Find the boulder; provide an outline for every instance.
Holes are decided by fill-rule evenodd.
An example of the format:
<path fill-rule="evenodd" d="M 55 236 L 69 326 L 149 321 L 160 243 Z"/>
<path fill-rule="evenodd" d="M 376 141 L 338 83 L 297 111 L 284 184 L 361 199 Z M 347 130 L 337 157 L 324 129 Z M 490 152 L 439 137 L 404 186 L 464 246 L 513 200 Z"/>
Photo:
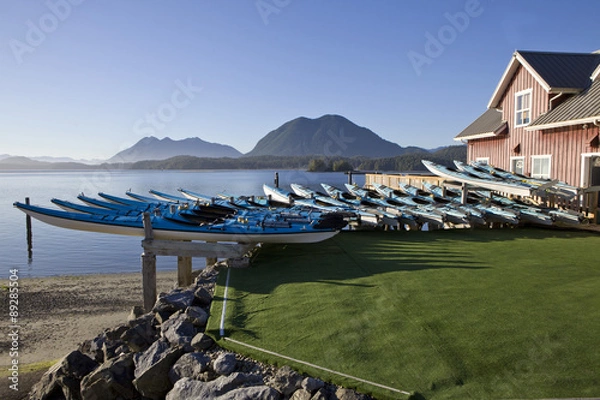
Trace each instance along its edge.
<path fill-rule="evenodd" d="M 270 385 L 285 396 L 288 397 L 298 389 L 299 389 L 303 378 L 302 376 L 288 366 L 283 367 L 278 369 L 275 374 L 270 383 Z"/>
<path fill-rule="evenodd" d="M 358 393 L 353 390 L 345 388 L 339 387 L 336 391 L 335 393 L 336 399 L 341 400 L 368 400 L 367 396 Z"/>
<path fill-rule="evenodd" d="M 213 363 L 213 370 L 219 375 L 228 375 L 234 371 L 237 364 L 237 360 L 235 354 L 231 353 L 223 353 L 216 358 Z"/>
<path fill-rule="evenodd" d="M 146 350 L 157 338 L 157 330 L 152 326 L 151 319 L 144 319 L 142 320 L 136 320 L 139 322 L 127 330 L 122 334 L 120 339 L 126 344 L 127 344 L 132 351 L 137 352 Z"/>
<path fill-rule="evenodd" d="M 51 367 L 42 377 L 38 383 L 34 385 L 30 393 L 30 399 L 35 400 L 48 400 L 57 398 L 76 399 L 81 399 L 80 390 L 80 384 L 82 379 L 96 368 L 99 365 L 92 359 L 78 350 L 75 350 L 67 355 Z"/>
<path fill-rule="evenodd" d="M 312 395 L 311 392 L 303 388 L 300 388 L 294 392 L 290 398 L 290 400 L 311 400 Z"/>
<path fill-rule="evenodd" d="M 204 287 L 199 287 L 194 293 L 195 299 L 195 303 L 201 306 L 207 306 L 211 304 L 213 295 Z"/>
<path fill-rule="evenodd" d="M 324 387 L 325 383 L 322 380 L 311 377 L 305 377 L 301 382 L 300 384 L 301 388 L 305 389 L 311 393 L 313 393 L 318 390 Z"/>
<path fill-rule="evenodd" d="M 187 308 L 184 313 L 189 322 L 198 328 L 204 328 L 208 320 L 209 314 L 205 310 L 200 307 L 196 306 L 191 306 Z"/>
<path fill-rule="evenodd" d="M 314 393 L 310 400 L 329 400 L 330 397 L 329 397 L 325 388 L 320 388 Z"/>
<path fill-rule="evenodd" d="M 160 312 L 173 313 L 179 310 L 184 310 L 188 307 L 191 306 L 195 298 L 193 290 L 188 290 L 176 289 L 169 293 L 160 293 L 154 306 L 152 311 L 156 312 Z"/>
<path fill-rule="evenodd" d="M 258 386 L 242 387 L 228 392 L 222 395 L 217 398 L 219 400 L 253 400 L 257 399 L 266 400 L 278 400 L 281 398 L 281 394 L 277 391 L 269 386 L 263 385 Z"/>
<path fill-rule="evenodd" d="M 176 382 L 173 388 L 166 396 L 166 400 L 180 400 L 178 399 L 195 400 L 214 399 L 238 388 L 252 386 L 263 386 L 264 384 L 261 376 L 255 375 L 239 373 L 235 372 L 227 376 L 221 376 L 215 380 L 208 382 L 204 382 L 188 378 L 184 378 Z"/>
<path fill-rule="evenodd" d="M 104 343 L 102 348 L 103 356 L 103 360 L 106 361 L 118 356 L 122 353 L 128 353 L 129 349 L 127 345 L 125 345 L 123 341 L 120 340 L 116 341 L 108 341 Z"/>
<path fill-rule="evenodd" d="M 196 350 L 203 351 L 201 350 L 206 350 L 212 347 L 215 343 L 213 339 L 209 336 L 204 333 L 197 333 L 193 338 L 191 342 L 191 346 Z"/>
<path fill-rule="evenodd" d="M 112 359 L 106 362 L 84 378 L 81 382 L 81 394 L 83 399 L 88 400 L 96 400 L 131 399 L 140 396 L 132 382 L 134 378 L 134 369 L 133 354 L 129 353 Z"/>
<path fill-rule="evenodd" d="M 176 313 L 161 325 L 161 335 L 172 345 L 178 345 L 186 347 L 187 350 L 192 351 L 191 342 L 197 332 L 193 324 L 188 321 L 186 314 L 180 313 Z"/>
<path fill-rule="evenodd" d="M 169 379 L 168 374 L 171 368 L 183 353 L 182 347 L 170 347 L 166 341 L 161 339 L 156 341 L 143 353 L 135 353 L 134 358 L 135 370 L 133 383 L 137 390 L 145 397 L 157 400 L 162 399 L 169 391 L 172 387 L 172 383 Z"/>
<path fill-rule="evenodd" d="M 139 318 L 143 316 L 145 313 L 144 307 L 137 305 L 132 308 L 132 309 L 128 317 L 127 321 L 130 322 L 134 321 Z"/>
<path fill-rule="evenodd" d="M 208 356 L 203 353 L 194 352 L 183 355 L 173 366 L 169 372 L 169 378 L 174 385 L 179 380 L 185 377 L 194 379 L 198 379 L 202 373 L 206 371 L 209 368 L 211 360 Z"/>

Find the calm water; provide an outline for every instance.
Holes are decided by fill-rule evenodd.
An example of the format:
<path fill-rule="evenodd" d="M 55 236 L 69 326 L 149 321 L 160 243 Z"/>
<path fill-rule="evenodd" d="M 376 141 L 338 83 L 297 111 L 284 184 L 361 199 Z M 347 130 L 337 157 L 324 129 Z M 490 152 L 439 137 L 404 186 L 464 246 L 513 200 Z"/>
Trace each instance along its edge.
<path fill-rule="evenodd" d="M 262 195 L 262 183 L 273 184 L 274 171 L 105 171 L 72 171 L 0 172 L 0 257 L 2 268 L 0 275 L 3 279 L 9 276 L 9 269 L 18 268 L 21 277 L 36 277 L 56 275 L 76 275 L 98 273 L 140 272 L 141 238 L 67 230 L 47 225 L 36 220 L 32 220 L 33 240 L 33 257 L 29 259 L 27 249 L 25 221 L 25 214 L 12 207 L 13 202 L 30 198 L 32 204 L 51 206 L 50 199 L 55 198 L 74 201 L 80 192 L 93 196 L 102 191 L 122 196 L 127 189 L 144 195 L 151 189 L 177 194 L 177 189 L 182 187 L 208 195 L 223 193 L 234 195 Z M 341 173 L 307 173 L 303 171 L 279 171 L 280 186 L 286 188 L 289 183 L 299 183 L 318 189 L 321 181 L 341 187 L 347 180 L 347 176 Z M 157 257 L 157 270 L 171 270 L 176 268 L 176 257 Z M 356 183 L 363 185 L 365 176 L 355 176 Z M 204 260 L 194 260 L 195 265 L 203 265 Z"/>

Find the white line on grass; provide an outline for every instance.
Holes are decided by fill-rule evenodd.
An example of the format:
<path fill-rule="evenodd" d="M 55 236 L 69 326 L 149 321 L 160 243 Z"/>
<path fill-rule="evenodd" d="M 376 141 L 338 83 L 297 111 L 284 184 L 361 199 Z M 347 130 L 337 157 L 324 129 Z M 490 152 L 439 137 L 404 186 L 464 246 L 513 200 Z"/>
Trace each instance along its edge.
<path fill-rule="evenodd" d="M 343 373 L 323 367 L 287 356 L 271 351 L 258 347 L 229 338 L 223 336 L 223 330 L 221 335 L 224 340 L 253 349 L 259 351 L 278 357 L 301 364 L 324 371 L 357 381 L 364 383 L 387 390 L 405 395 L 410 396 L 411 393 L 373 382 L 356 377 Z"/>
<path fill-rule="evenodd" d="M 228 268 L 227 273 L 225 286 L 223 298 L 223 302 L 221 318 L 220 325 L 220 337 L 224 337 L 225 333 L 224 326 L 225 321 L 226 307 L 230 277 L 230 273 L 231 269 Z"/>

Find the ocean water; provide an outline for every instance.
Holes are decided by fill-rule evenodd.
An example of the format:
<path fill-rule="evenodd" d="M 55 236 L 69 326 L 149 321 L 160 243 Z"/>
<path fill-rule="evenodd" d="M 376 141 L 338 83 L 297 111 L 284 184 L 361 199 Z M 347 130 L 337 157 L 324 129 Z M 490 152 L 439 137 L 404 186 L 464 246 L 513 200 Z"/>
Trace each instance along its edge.
<path fill-rule="evenodd" d="M 49 201 L 53 198 L 74 201 L 80 192 L 93 197 L 100 191 L 122 196 L 128 190 L 145 195 L 151 189 L 177 194 L 177 189 L 181 187 L 212 196 L 221 193 L 232 195 L 263 195 L 262 187 L 264 183 L 273 184 L 275 172 L 263 170 L 207 171 L 145 171 L 100 170 L 96 171 L 30 171 L 0 172 L 0 256 L 1 264 L 0 277 L 5 280 L 10 274 L 11 269 L 18 269 L 20 277 L 38 277 L 60 275 L 79 275 L 101 273 L 141 272 L 141 238 L 69 230 L 48 225 L 34 219 L 32 221 L 33 242 L 31 259 L 28 255 L 25 214 L 11 206 L 16 201 L 24 202 L 25 197 L 29 197 L 32 204 L 56 207 Z M 347 182 L 347 176 L 342 173 L 310 173 L 294 170 L 279 171 L 280 188 L 289 188 L 289 183 L 297 183 L 320 189 L 319 183 L 323 182 L 339 186 Z M 176 257 L 157 257 L 157 270 L 176 270 Z M 357 175 L 354 180 L 361 186 L 364 182 L 364 176 Z M 204 259 L 194 259 L 193 264 L 199 266 L 204 265 Z"/>

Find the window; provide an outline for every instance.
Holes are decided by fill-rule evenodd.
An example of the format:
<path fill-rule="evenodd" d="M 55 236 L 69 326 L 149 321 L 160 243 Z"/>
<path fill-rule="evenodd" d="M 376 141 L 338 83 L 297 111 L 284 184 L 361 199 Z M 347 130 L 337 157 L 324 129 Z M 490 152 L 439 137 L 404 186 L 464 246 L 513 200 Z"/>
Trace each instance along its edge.
<path fill-rule="evenodd" d="M 515 94 L 515 127 L 526 126 L 531 122 L 531 96 L 532 92 L 531 88 L 526 90 L 522 91 Z"/>
<path fill-rule="evenodd" d="M 550 179 L 551 155 L 546 155 L 544 156 L 532 156 L 532 171 L 531 176 L 534 178 Z"/>
<path fill-rule="evenodd" d="M 489 164 L 489 157 L 477 157 L 476 160 L 476 162 L 483 164 Z"/>
<path fill-rule="evenodd" d="M 510 162 L 510 171 L 513 173 L 522 175 L 524 172 L 524 157 L 511 157 Z"/>

